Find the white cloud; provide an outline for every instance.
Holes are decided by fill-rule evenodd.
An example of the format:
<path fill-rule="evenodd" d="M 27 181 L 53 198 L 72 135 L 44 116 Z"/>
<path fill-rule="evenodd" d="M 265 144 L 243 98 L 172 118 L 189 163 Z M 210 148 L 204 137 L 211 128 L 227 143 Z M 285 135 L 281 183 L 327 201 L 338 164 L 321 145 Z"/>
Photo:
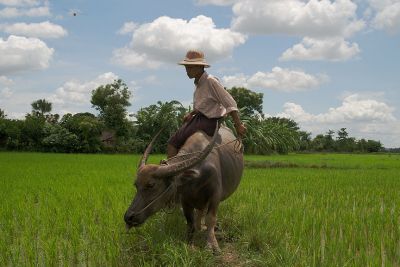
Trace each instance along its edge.
<path fill-rule="evenodd" d="M 18 9 L 16 8 L 3 8 L 5 9 L 0 9 L 0 18 L 9 18 L 18 17 L 20 13 Z"/>
<path fill-rule="evenodd" d="M 224 76 L 223 79 L 224 85 L 229 88 L 236 86 L 243 86 L 250 89 L 257 88 L 270 89 L 287 92 L 300 91 L 304 91 L 309 90 L 315 88 L 319 86 L 324 82 L 328 80 L 328 77 L 325 75 L 319 75 L 315 76 L 308 74 L 301 70 L 294 70 L 286 69 L 278 67 L 274 67 L 271 72 L 258 72 L 251 76 L 245 76 L 244 74 L 240 74 L 233 76 Z"/>
<path fill-rule="evenodd" d="M 23 16 L 32 17 L 47 17 L 51 15 L 50 11 L 48 6 L 41 6 L 37 7 L 34 7 L 26 9 L 24 8 L 7 7 L 2 9 L 0 9 L 0 18 L 6 18 L 25 17 Z"/>
<path fill-rule="evenodd" d="M 34 6 L 39 4 L 41 2 L 37 0 L 0 0 L 0 4 L 8 6 Z"/>
<path fill-rule="evenodd" d="M 48 67 L 53 54 L 54 53 L 54 49 L 48 47 L 44 42 L 39 39 L 35 38 L 28 38 L 10 35 L 8 39 L 4 40 L 0 37 L 0 75 L 10 73 L 29 70 L 44 69 Z"/>
<path fill-rule="evenodd" d="M 159 61 L 153 60 L 149 58 L 147 54 L 140 54 L 128 47 L 124 47 L 124 48 L 117 49 L 113 51 L 113 56 L 112 61 L 117 64 L 120 65 L 127 67 L 140 68 L 146 68 L 155 69 L 159 67 L 162 63 Z"/>
<path fill-rule="evenodd" d="M 385 30 L 391 33 L 396 33 L 400 31 L 400 0 L 384 0 L 386 1 L 378 0 L 380 1 L 374 0 L 369 0 L 370 4 L 372 8 L 376 12 L 375 16 L 372 21 L 372 26 L 377 29 Z"/>
<path fill-rule="evenodd" d="M 48 21 L 38 23 L 32 23 L 28 24 L 26 23 L 4 24 L 0 24 L 0 29 L 7 33 L 14 35 L 20 35 L 29 37 L 46 38 L 58 38 L 63 37 L 67 35 L 67 31 L 60 25 L 54 24 Z"/>
<path fill-rule="evenodd" d="M 117 75 L 111 72 L 107 72 L 98 76 L 94 80 L 85 82 L 75 80 L 69 81 L 65 83 L 60 87 L 56 89 L 56 93 L 49 97 L 49 101 L 63 108 L 70 108 L 78 106 L 87 105 L 90 103 L 92 89 L 93 90 L 102 85 L 113 83 L 118 77 Z"/>
<path fill-rule="evenodd" d="M 390 122 L 396 120 L 393 114 L 395 108 L 389 107 L 386 103 L 371 99 L 364 99 L 360 94 L 354 94 L 346 97 L 343 101 L 342 105 L 336 108 L 329 108 L 328 112 L 315 115 L 305 112 L 301 106 L 294 103 L 286 103 L 284 106 L 284 112 L 278 116 L 293 118 L 295 121 L 302 122 L 325 123 L 329 124 L 346 123 L 357 121 L 360 122 L 372 121 L 383 122 Z"/>
<path fill-rule="evenodd" d="M 5 76 L 0 76 L 0 85 L 2 85 L 9 86 L 13 84 L 13 81 L 12 80 Z"/>
<path fill-rule="evenodd" d="M 287 50 L 281 55 L 280 60 L 284 61 L 293 60 L 321 60 L 340 61 L 344 61 L 350 59 L 354 57 L 360 53 L 359 47 L 357 43 L 350 43 L 341 38 L 330 38 L 321 40 L 305 37 L 301 43 L 295 45 Z"/>
<path fill-rule="evenodd" d="M 208 61 L 211 62 L 229 57 L 235 47 L 245 42 L 246 37 L 240 33 L 234 32 L 229 29 L 218 29 L 211 18 L 200 15 L 188 21 L 181 19 L 176 19 L 165 16 L 158 18 L 152 22 L 140 25 L 134 32 L 130 44 L 126 47 L 114 50 L 112 60 L 117 64 L 129 67 L 139 67 L 156 68 L 165 63 L 170 63 L 175 64 L 183 58 L 188 49 L 200 49 L 204 51 Z"/>
<path fill-rule="evenodd" d="M 5 76 L 0 76 L 0 99 L 6 99 L 10 98 L 13 94 L 13 91 L 8 87 L 14 84 L 14 82 L 10 79 Z M 2 89 L 2 86 L 6 86 L 4 87 Z"/>
<path fill-rule="evenodd" d="M 126 22 L 118 31 L 117 33 L 122 35 L 126 34 L 133 33 L 138 26 L 138 24 L 133 22 Z"/>
<path fill-rule="evenodd" d="M 298 122 L 302 129 L 317 134 L 326 132 L 330 129 L 334 130 L 338 130 L 343 127 L 347 129 L 350 135 L 359 138 L 367 138 L 382 141 L 386 147 L 400 147 L 400 142 L 398 138 L 400 134 L 400 121 L 394 115 L 394 108 L 389 106 L 384 102 L 373 99 L 366 98 L 359 94 L 353 94 L 344 98 L 341 106 L 334 108 L 329 108 L 327 112 L 318 114 L 312 114 L 305 111 L 302 106 L 294 103 L 285 103 L 283 112 L 275 116 L 290 118 Z"/>
<path fill-rule="evenodd" d="M 11 97 L 13 93 L 11 89 L 7 87 L 0 90 L 0 98 L 6 98 L 6 99 Z"/>
<path fill-rule="evenodd" d="M 339 0 L 335 1 L 323 0 L 312 0 L 308 1 L 294 0 L 267 1 L 263 0 L 245 0 L 237 3 L 233 6 L 234 18 L 232 22 L 233 29 L 246 33 L 257 34 L 285 34 L 299 36 L 319 37 L 340 36 L 347 37 L 362 29 L 365 25 L 364 21 L 357 19 L 356 9 L 357 5 L 349 0 Z"/>
<path fill-rule="evenodd" d="M 223 76 L 222 79 L 224 86 L 228 88 L 237 87 L 244 87 L 249 88 L 249 85 L 247 81 L 248 81 L 249 77 L 242 73 L 237 74 L 228 76 Z"/>
<path fill-rule="evenodd" d="M 237 1 L 233 6 L 234 17 L 232 21 L 232 29 L 243 33 L 267 35 L 270 34 L 280 34 L 304 37 L 302 42 L 293 46 L 284 52 L 280 59 L 283 60 L 319 60 L 342 61 L 347 60 L 357 55 L 360 51 L 357 43 L 352 43 L 345 40 L 364 28 L 366 23 L 357 17 L 357 4 L 350 0 L 338 0 L 334 1 L 326 0 L 311 0 L 307 1 L 299 0 L 282 0 L 278 1 L 250 0 Z"/>

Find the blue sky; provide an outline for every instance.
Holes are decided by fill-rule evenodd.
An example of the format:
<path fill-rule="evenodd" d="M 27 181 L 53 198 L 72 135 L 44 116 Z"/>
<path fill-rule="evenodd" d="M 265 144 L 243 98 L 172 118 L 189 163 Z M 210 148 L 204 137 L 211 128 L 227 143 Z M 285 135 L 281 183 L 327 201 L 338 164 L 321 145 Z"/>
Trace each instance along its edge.
<path fill-rule="evenodd" d="M 351 137 L 381 140 L 386 147 L 400 147 L 400 73 L 400 0 L 311 0 L 244 0 L 94 1 L 85 0 L 69 1 L 19 0 L 0 0 L 0 108 L 4 110 L 9 118 L 23 118 L 30 110 L 30 103 L 43 97 L 53 103 L 53 111 L 62 114 L 89 111 L 95 113 L 90 104 L 90 94 L 92 90 L 117 78 L 123 79 L 133 93 L 129 112 L 134 113 L 140 108 L 161 101 L 179 100 L 186 106 L 191 104 L 193 92 L 193 81 L 188 79 L 183 68 L 175 64 L 184 57 L 187 49 L 200 49 L 205 52 L 207 61 L 212 65 L 208 72 L 220 78 L 226 87 L 243 86 L 255 91 L 264 93 L 264 114 L 295 119 L 302 129 L 317 134 L 346 127 Z"/>

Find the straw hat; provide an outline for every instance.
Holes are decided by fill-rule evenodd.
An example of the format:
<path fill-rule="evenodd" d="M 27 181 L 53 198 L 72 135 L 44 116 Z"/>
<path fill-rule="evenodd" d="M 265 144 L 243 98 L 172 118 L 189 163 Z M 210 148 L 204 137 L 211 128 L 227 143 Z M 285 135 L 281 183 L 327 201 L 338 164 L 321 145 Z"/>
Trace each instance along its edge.
<path fill-rule="evenodd" d="M 205 60 L 204 54 L 202 51 L 194 50 L 189 50 L 186 54 L 186 56 L 184 60 L 178 63 L 180 65 L 200 65 L 206 67 L 210 67 L 210 66 Z"/>

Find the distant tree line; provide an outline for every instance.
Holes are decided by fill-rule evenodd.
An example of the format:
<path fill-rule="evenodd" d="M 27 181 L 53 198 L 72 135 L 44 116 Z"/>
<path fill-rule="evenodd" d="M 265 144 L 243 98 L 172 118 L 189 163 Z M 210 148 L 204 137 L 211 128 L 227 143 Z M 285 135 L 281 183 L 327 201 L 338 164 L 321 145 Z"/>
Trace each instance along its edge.
<path fill-rule="evenodd" d="M 122 152 L 141 153 L 154 135 L 161 129 L 163 130 L 154 148 L 155 152 L 164 153 L 168 139 L 181 125 L 183 116 L 190 111 L 190 107 L 186 108 L 178 101 L 163 102 L 159 101 L 147 107 L 143 107 L 136 114 L 128 114 L 127 109 L 131 94 L 125 83 L 119 79 L 110 84 L 100 86 L 92 91 L 91 105 L 99 112 L 98 116 L 88 112 L 73 114 L 67 113 L 61 117 L 57 114 L 51 113 L 53 104 L 44 99 L 39 99 L 31 104 L 32 110 L 23 120 L 8 119 L 4 110 L 0 109 L 0 149 L 5 150 L 37 151 L 50 152 L 77 153 Z M 242 120 L 246 123 L 248 130 L 246 137 L 243 141 L 246 153 L 256 154 L 285 153 L 300 151 L 339 152 L 357 152 L 361 153 L 378 152 L 384 149 L 379 141 L 362 139 L 358 140 L 349 136 L 345 127 L 338 130 L 335 138 L 335 131 L 330 130 L 325 134 L 319 134 L 313 138 L 309 132 L 301 131 L 297 123 L 291 119 L 275 117 L 265 117 L 262 111 L 263 107 L 263 94 L 254 92 L 245 88 L 234 87 L 228 90 L 237 102 L 240 109 Z M 234 131 L 232 120 L 226 119 L 224 123 Z"/>

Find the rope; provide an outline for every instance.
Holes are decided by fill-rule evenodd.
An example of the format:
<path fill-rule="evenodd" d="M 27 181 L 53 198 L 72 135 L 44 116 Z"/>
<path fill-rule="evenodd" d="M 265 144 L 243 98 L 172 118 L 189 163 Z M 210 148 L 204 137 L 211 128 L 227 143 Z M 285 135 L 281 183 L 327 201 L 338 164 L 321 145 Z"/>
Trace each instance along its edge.
<path fill-rule="evenodd" d="M 147 205 L 138 212 L 134 213 L 136 215 L 141 214 L 143 212 L 154 203 L 159 199 L 170 189 L 173 184 L 172 182 L 161 194 L 154 199 Z"/>

